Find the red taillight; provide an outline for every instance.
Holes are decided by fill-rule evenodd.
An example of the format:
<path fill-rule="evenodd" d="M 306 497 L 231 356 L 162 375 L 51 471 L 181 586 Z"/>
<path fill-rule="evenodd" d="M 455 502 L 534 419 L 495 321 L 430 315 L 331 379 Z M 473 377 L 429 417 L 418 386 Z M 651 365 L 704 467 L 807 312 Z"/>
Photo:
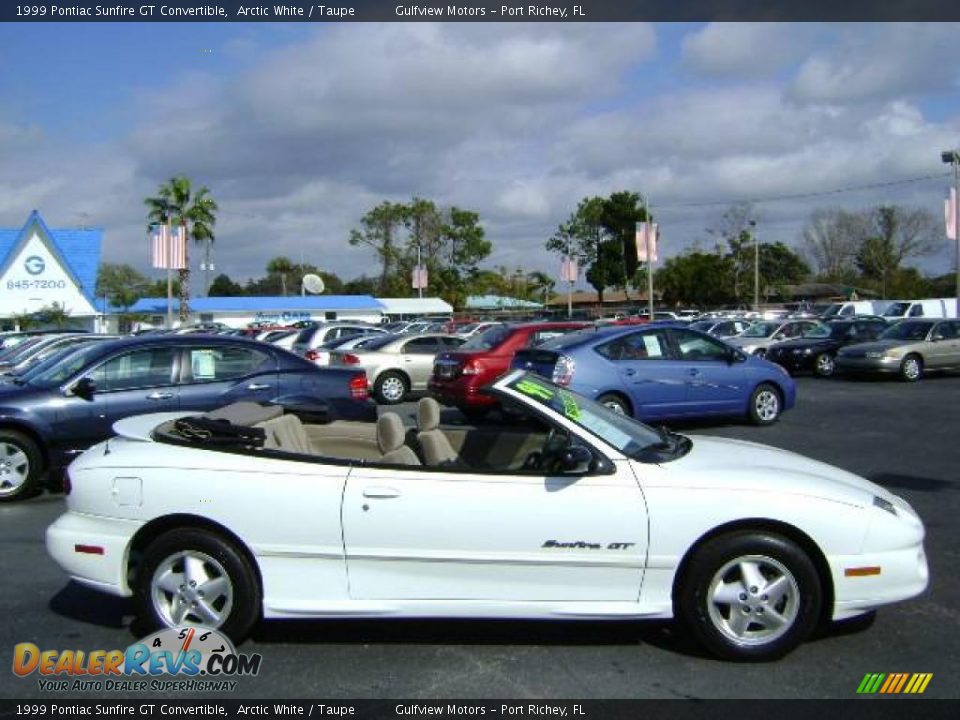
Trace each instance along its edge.
<path fill-rule="evenodd" d="M 310 350 L 306 352 L 305 357 L 308 360 L 314 362 L 319 359 L 320 355 L 316 350 Z"/>
<path fill-rule="evenodd" d="M 557 360 L 552 373 L 552 380 L 555 384 L 563 386 L 568 386 L 572 381 L 575 369 L 575 361 L 567 355 L 560 355 Z"/>
<path fill-rule="evenodd" d="M 474 359 L 470 359 L 465 362 L 460 372 L 465 375 L 471 375 L 483 373 L 484 368 L 483 364 L 478 360 Z"/>
<path fill-rule="evenodd" d="M 75 552 L 83 554 L 104 555 L 106 550 L 102 546 L 98 546 L 81 544 L 75 544 Z"/>
<path fill-rule="evenodd" d="M 355 399 L 359 399 L 363 400 L 368 399 L 370 395 L 369 390 L 369 383 L 365 373 L 361 373 L 352 377 L 349 382 L 349 388 L 351 396 Z"/>
<path fill-rule="evenodd" d="M 360 364 L 361 361 L 359 356 L 350 353 L 346 353 L 338 357 L 343 364 L 348 365 Z"/>

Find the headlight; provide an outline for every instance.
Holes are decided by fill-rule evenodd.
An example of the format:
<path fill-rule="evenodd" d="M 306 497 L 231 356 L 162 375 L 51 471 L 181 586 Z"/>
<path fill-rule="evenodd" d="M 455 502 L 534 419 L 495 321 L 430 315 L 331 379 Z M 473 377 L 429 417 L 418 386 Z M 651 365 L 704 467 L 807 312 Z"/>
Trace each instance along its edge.
<path fill-rule="evenodd" d="M 878 496 L 873 496 L 873 505 L 878 508 L 888 512 L 895 516 L 898 516 L 894 505 L 890 502 Z"/>
<path fill-rule="evenodd" d="M 804 355 L 808 355 L 812 354 L 812 349 L 808 348 L 804 348 L 802 352 Z"/>

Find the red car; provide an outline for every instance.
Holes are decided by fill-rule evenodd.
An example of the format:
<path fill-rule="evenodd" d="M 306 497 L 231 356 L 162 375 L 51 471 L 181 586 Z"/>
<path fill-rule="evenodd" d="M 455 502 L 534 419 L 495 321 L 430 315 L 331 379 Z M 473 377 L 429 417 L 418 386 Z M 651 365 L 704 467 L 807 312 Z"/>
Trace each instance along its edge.
<path fill-rule="evenodd" d="M 479 418 L 498 404 L 494 398 L 480 392 L 483 387 L 508 370 L 516 351 L 525 348 L 534 347 L 552 337 L 594 326 L 587 322 L 541 322 L 510 325 L 497 325 L 472 338 L 458 350 L 438 354 L 434 362 L 433 373 L 428 383 L 429 392 L 442 404 L 458 407 L 469 418 Z"/>

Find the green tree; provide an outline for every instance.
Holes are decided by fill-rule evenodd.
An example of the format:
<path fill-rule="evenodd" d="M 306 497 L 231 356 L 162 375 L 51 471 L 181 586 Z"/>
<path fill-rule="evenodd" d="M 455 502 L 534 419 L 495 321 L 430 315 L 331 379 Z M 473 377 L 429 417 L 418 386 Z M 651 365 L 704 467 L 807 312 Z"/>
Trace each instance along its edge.
<path fill-rule="evenodd" d="M 811 273 L 810 269 L 805 260 L 798 254 L 781 242 L 759 244 L 759 263 L 760 289 L 761 293 L 788 284 L 800 283 L 807 279 Z"/>
<path fill-rule="evenodd" d="M 150 282 L 144 289 L 144 297 L 155 298 L 167 298 L 167 283 L 166 279 L 161 279 Z M 172 294 L 175 298 L 180 296 L 180 279 L 174 278 L 172 282 Z"/>
<path fill-rule="evenodd" d="M 63 328 L 70 323 L 71 312 L 66 308 L 65 304 L 54 301 L 38 310 L 34 314 L 36 320 L 39 324 L 48 326 L 52 325 L 59 329 Z"/>
<path fill-rule="evenodd" d="M 288 258 L 284 256 L 279 256 L 270 260 L 266 267 L 268 275 L 278 275 L 281 287 L 281 296 L 287 296 L 287 276 L 294 271 L 295 267 L 292 261 Z"/>
<path fill-rule="evenodd" d="M 642 202 L 640 194 L 627 191 L 618 191 L 605 198 L 596 196 L 582 199 L 577 208 L 546 243 L 547 250 L 562 255 L 569 255 L 576 258 L 580 264 L 586 266 L 586 278 L 597 291 L 599 302 L 603 302 L 603 291 L 609 287 L 620 288 L 625 291 L 638 266 L 635 238 L 636 223 L 647 221 L 650 217 Z"/>
<path fill-rule="evenodd" d="M 752 283 L 754 263 L 754 244 L 756 236 L 756 212 L 751 203 L 737 203 L 728 207 L 714 226 L 707 229 L 707 233 L 715 238 L 717 253 L 729 255 L 733 262 L 731 278 L 733 295 L 736 300 L 743 301 L 752 297 Z"/>
<path fill-rule="evenodd" d="M 371 278 L 366 276 L 362 276 L 346 282 L 343 286 L 343 291 L 345 294 L 358 295 L 376 295 L 377 289 L 379 282 L 376 278 Z"/>
<path fill-rule="evenodd" d="M 384 201 L 361 217 L 361 230 L 351 230 L 348 241 L 351 246 L 365 245 L 373 249 L 379 260 L 381 269 L 377 292 L 383 296 L 391 296 L 392 285 L 396 284 L 396 268 L 399 256 L 399 238 L 400 230 L 408 215 L 406 206 L 400 204 Z M 395 276 L 392 284 L 391 275 Z"/>
<path fill-rule="evenodd" d="M 215 277 L 210 286 L 208 293 L 208 297 L 227 297 L 240 296 L 244 295 L 244 287 L 233 281 L 225 274 L 221 273 Z"/>
<path fill-rule="evenodd" d="M 924 209 L 908 209 L 896 206 L 880 206 L 866 212 L 867 234 L 856 253 L 856 263 L 864 277 L 877 285 L 883 298 L 887 297 L 889 280 L 898 271 L 905 260 L 926 255 L 935 249 L 940 226 L 931 213 Z"/>
<path fill-rule="evenodd" d="M 820 280 L 826 282 L 837 282 L 851 285 L 856 279 L 855 256 L 866 235 L 867 224 L 863 213 L 852 212 L 838 208 L 814 210 L 802 231 L 802 242 L 807 254 L 815 265 Z"/>
<path fill-rule="evenodd" d="M 97 297 L 106 299 L 111 305 L 121 308 L 124 313 L 141 298 L 145 296 L 150 281 L 142 274 L 130 265 L 116 263 L 104 262 L 99 266 L 95 292 Z"/>
<path fill-rule="evenodd" d="M 214 228 L 218 206 L 207 187 L 200 187 L 194 191 L 191 180 L 182 174 L 171 178 L 159 187 L 157 196 L 145 198 L 148 224 L 168 224 L 181 226 L 187 237 L 187 255 L 188 261 L 185 268 L 179 270 L 180 321 L 184 322 L 188 318 L 190 293 L 189 286 L 189 238 L 198 243 L 214 241 Z"/>
<path fill-rule="evenodd" d="M 734 299 L 732 289 L 733 285 L 734 261 L 730 255 L 721 255 L 713 253 L 692 252 L 671 258 L 655 274 L 656 285 L 665 303 L 705 307 L 724 305 Z"/>
<path fill-rule="evenodd" d="M 530 292 L 530 298 L 544 305 L 546 305 L 553 294 L 555 288 L 556 282 L 551 276 L 544 272 L 540 271 L 532 271 L 527 274 L 527 286 Z"/>

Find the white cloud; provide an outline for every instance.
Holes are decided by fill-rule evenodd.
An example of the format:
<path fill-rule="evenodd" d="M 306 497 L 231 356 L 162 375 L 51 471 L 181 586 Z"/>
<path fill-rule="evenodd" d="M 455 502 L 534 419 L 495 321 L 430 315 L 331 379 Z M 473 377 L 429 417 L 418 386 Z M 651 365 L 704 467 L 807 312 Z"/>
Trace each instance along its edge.
<path fill-rule="evenodd" d="M 798 61 L 809 49 L 815 38 L 816 33 L 815 26 L 799 23 L 709 23 L 700 30 L 685 37 L 682 42 L 682 57 L 685 68 L 708 75 L 734 77 L 738 79 L 774 76 L 784 67 Z"/>

